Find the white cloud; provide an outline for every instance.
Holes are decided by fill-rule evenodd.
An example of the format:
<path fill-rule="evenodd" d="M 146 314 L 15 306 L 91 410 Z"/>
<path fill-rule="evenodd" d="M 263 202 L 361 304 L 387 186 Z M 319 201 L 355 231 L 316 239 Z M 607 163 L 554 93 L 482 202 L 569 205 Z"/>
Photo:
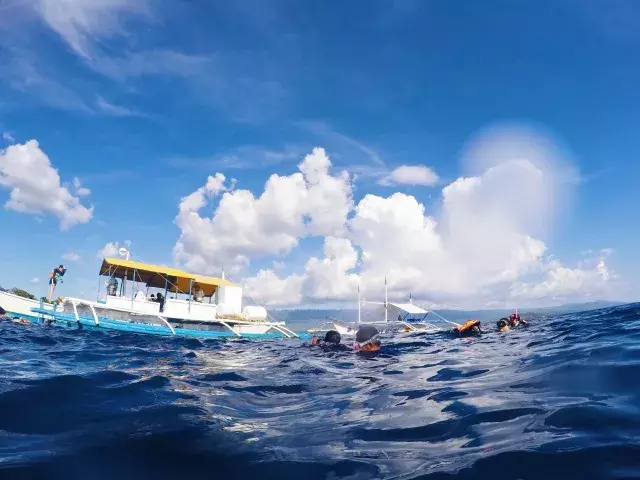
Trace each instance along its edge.
<path fill-rule="evenodd" d="M 141 114 L 133 110 L 121 106 L 115 105 L 107 101 L 103 97 L 99 96 L 96 102 L 97 108 L 102 112 L 108 115 L 116 117 L 123 117 L 140 116 Z"/>
<path fill-rule="evenodd" d="M 95 82 L 88 81 L 73 68 L 61 68 L 56 55 L 50 54 L 57 45 L 41 45 L 50 40 L 42 31 L 43 25 L 61 45 L 82 60 L 84 66 L 110 80 L 120 83 L 127 92 L 153 96 L 146 87 L 146 76 L 168 76 L 180 78 L 186 84 L 179 87 L 180 97 L 190 103 L 194 100 L 211 108 L 223 110 L 228 117 L 238 121 L 250 122 L 272 118 L 280 112 L 287 91 L 280 83 L 280 72 L 274 71 L 270 60 L 248 53 L 216 51 L 192 53 L 182 52 L 170 45 L 159 47 L 153 31 L 167 22 L 173 23 L 177 17 L 165 18 L 167 11 L 156 2 L 145 0 L 28 0 L 13 2 L 6 23 L 0 14 L 0 24 L 11 28 L 0 28 L 0 42 L 7 47 L 0 58 L 0 80 L 10 88 L 26 94 L 14 102 L 22 106 L 30 96 L 51 107 L 89 114 L 103 114 L 121 117 L 134 115 L 147 118 L 155 117 L 96 97 Z M 191 27 L 186 17 L 177 21 L 186 20 L 186 28 Z M 238 20 L 230 16 L 229 21 Z"/>
<path fill-rule="evenodd" d="M 281 278 L 272 270 L 260 270 L 256 275 L 247 279 L 244 284 L 244 295 L 251 299 L 257 303 L 269 306 L 296 305 L 302 301 L 302 285 L 303 277 L 299 275 L 293 275 Z"/>
<path fill-rule="evenodd" d="M 118 242 L 109 242 L 101 249 L 97 252 L 96 257 L 101 260 L 104 258 L 114 257 L 118 257 L 118 251 L 122 245 Z M 126 241 L 124 244 L 126 245 Z"/>
<path fill-rule="evenodd" d="M 545 234 L 557 210 L 553 202 L 558 196 L 552 188 L 563 183 L 553 176 L 554 169 L 537 161 L 518 155 L 490 164 L 482 174 L 460 178 L 443 188 L 440 210 L 428 213 L 416 197 L 396 192 L 386 197 L 367 194 L 348 213 L 345 225 L 340 234 L 313 233 L 324 238 L 324 258 L 309 258 L 302 272 L 280 278 L 274 270 L 261 270 L 257 276 L 245 278 L 245 286 L 257 300 L 274 305 L 354 299 L 358 283 L 366 295 L 380 298 L 388 277 L 391 297 L 406 297 L 410 293 L 416 298 L 467 307 L 523 305 L 528 302 L 539 305 L 600 298 L 614 298 L 616 276 L 605 260 L 613 251 L 603 248 L 597 258 L 587 257 L 573 269 L 548 255 L 547 246 L 540 236 Z M 289 238 L 290 245 L 311 232 L 292 229 Z"/>
<path fill-rule="evenodd" d="M 66 187 L 62 186 L 58 172 L 52 165 L 49 158 L 40 148 L 37 140 L 31 140 L 23 144 L 17 144 L 0 151 L 0 185 L 10 189 L 9 199 L 4 208 L 27 214 L 53 214 L 60 220 L 61 229 L 65 230 L 75 225 L 86 223 L 93 217 L 93 206 L 87 207 L 82 204 L 79 197 L 72 195 Z"/>
<path fill-rule="evenodd" d="M 77 253 L 73 252 L 67 252 L 62 256 L 63 258 L 64 259 L 71 262 L 76 262 L 80 260 L 82 258 Z"/>
<path fill-rule="evenodd" d="M 9 143 L 14 143 L 15 141 L 15 139 L 10 133 L 5 131 L 5 132 L 2 133 L 2 139 Z"/>
<path fill-rule="evenodd" d="M 87 188 L 82 186 L 81 180 L 77 177 L 74 177 L 73 181 L 73 185 L 75 192 L 76 196 L 82 197 L 90 195 L 91 191 Z"/>
<path fill-rule="evenodd" d="M 87 59 L 91 59 L 93 52 L 93 44 L 99 40 L 125 34 L 123 22 L 124 14 L 131 14 L 143 15 L 148 13 L 148 6 L 146 1 L 136 0 L 36 0 L 35 5 L 36 11 L 49 26 L 53 30 L 79 55 Z"/>
<path fill-rule="evenodd" d="M 578 298 L 595 300 L 605 298 L 613 298 L 618 293 L 614 291 L 615 285 L 612 281 L 618 279 L 616 275 L 605 262 L 606 253 L 599 257 L 583 260 L 577 268 L 570 268 L 557 261 L 550 261 L 546 266 L 546 274 L 540 281 L 528 282 L 517 281 L 510 285 L 510 297 L 515 300 L 522 301 L 551 301 L 556 304 L 570 302 Z"/>
<path fill-rule="evenodd" d="M 302 275 L 294 274 L 281 279 L 273 270 L 260 270 L 256 276 L 246 279 L 244 285 L 246 293 L 255 301 L 269 305 L 290 305 L 304 301 L 343 300 L 351 299 L 359 283 L 359 276 L 351 271 L 355 268 L 358 261 L 358 253 L 348 239 L 327 236 L 324 241 L 324 259 L 313 257 L 307 261 Z"/>
<path fill-rule="evenodd" d="M 35 277 L 30 280 L 30 283 L 35 284 L 39 283 L 40 281 L 41 280 L 37 277 Z"/>
<path fill-rule="evenodd" d="M 331 162 L 322 148 L 315 148 L 298 166 L 300 172 L 287 176 L 272 175 L 265 184 L 264 192 L 257 198 L 249 190 L 234 190 L 232 186 L 225 186 L 226 178 L 220 172 L 214 177 L 209 177 L 207 184 L 181 200 L 176 223 L 182 232 L 174 248 L 175 260 L 196 271 L 217 272 L 223 267 L 233 273 L 248 265 L 251 257 L 287 254 L 296 246 L 300 237 L 311 235 L 334 235 L 342 233 L 348 214 L 352 207 L 352 190 L 349 176 L 345 171 L 334 176 L 330 172 Z M 222 194 L 220 201 L 212 217 L 201 217 L 199 212 L 207 203 L 209 199 Z"/>
<path fill-rule="evenodd" d="M 414 185 L 433 186 L 438 182 L 439 178 L 437 174 L 431 169 L 425 165 L 403 165 L 396 168 L 390 173 L 379 180 L 379 184 L 386 186 L 403 185 Z"/>

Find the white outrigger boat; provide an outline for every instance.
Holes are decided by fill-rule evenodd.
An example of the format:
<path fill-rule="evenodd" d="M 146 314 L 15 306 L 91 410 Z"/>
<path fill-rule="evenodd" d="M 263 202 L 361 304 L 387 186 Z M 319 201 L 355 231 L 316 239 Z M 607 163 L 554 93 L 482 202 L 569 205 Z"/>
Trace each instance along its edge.
<path fill-rule="evenodd" d="M 285 322 L 273 320 L 262 306 L 242 306 L 242 287 L 225 279 L 195 274 L 176 269 L 129 260 L 129 253 L 125 252 L 127 258 L 104 258 L 98 276 L 108 277 L 107 290 L 102 298 L 99 289 L 96 301 L 68 297 L 53 305 L 21 298 L 4 292 L 0 292 L 0 303 L 9 315 L 66 327 L 99 330 L 113 330 L 145 334 L 202 338 L 236 337 L 249 338 L 297 338 L 301 336 L 286 327 Z M 155 289 L 161 295 L 149 297 L 149 289 Z M 127 281 L 130 287 L 127 295 Z"/>
<path fill-rule="evenodd" d="M 360 325 L 372 325 L 382 332 L 430 333 L 443 332 L 444 328 L 428 321 L 427 318 L 430 314 L 447 323 L 458 325 L 445 319 L 432 310 L 427 310 L 413 303 L 410 295 L 408 303 L 402 303 L 388 302 L 387 284 L 385 278 L 385 302 L 368 302 L 361 299 L 360 291 L 358 287 L 358 300 L 357 321 L 353 323 L 346 323 L 330 317 L 315 327 L 306 331 L 310 334 L 326 333 L 329 329 L 337 331 L 343 336 L 354 336 Z M 362 320 L 362 305 L 380 305 L 373 314 L 380 320 Z"/>

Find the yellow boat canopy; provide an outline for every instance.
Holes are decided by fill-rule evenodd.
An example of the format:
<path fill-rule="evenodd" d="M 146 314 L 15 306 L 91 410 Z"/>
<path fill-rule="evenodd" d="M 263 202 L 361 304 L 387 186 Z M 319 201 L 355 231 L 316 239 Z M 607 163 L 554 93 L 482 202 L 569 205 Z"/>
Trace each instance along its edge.
<path fill-rule="evenodd" d="M 189 293 L 190 286 L 199 285 L 204 292 L 205 296 L 211 296 L 219 286 L 236 286 L 232 282 L 219 278 L 189 273 L 178 269 L 128 260 L 113 258 L 105 258 L 100 269 L 99 275 L 107 275 L 111 277 L 145 283 L 147 286 L 164 289 L 167 285 L 170 292 Z"/>

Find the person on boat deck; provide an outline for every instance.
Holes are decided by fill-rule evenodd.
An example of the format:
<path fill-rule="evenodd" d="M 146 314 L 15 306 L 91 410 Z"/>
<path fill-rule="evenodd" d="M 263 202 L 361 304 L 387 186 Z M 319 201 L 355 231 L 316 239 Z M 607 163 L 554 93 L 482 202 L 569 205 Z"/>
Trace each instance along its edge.
<path fill-rule="evenodd" d="M 339 332 L 335 330 L 329 330 L 325 335 L 324 339 L 321 340 L 320 338 L 314 336 L 311 340 L 311 346 L 332 347 L 343 347 L 340 344 L 341 340 L 341 336 Z"/>
<path fill-rule="evenodd" d="M 160 305 L 159 310 L 160 308 L 160 313 L 161 311 L 162 313 L 165 301 L 165 300 L 164 296 L 160 293 L 157 293 L 155 301 L 159 303 Z"/>
<path fill-rule="evenodd" d="M 118 294 L 118 282 L 116 278 L 112 277 L 108 280 L 107 287 L 107 295 L 113 296 L 117 296 Z"/>
<path fill-rule="evenodd" d="M 381 348 L 381 343 L 379 339 L 379 331 L 373 325 L 361 325 L 358 329 L 353 347 L 356 352 L 378 352 Z"/>
<path fill-rule="evenodd" d="M 194 301 L 199 302 L 203 302 L 204 296 L 204 292 L 199 284 L 195 284 L 193 287 L 192 292 L 194 299 Z"/>
<path fill-rule="evenodd" d="M 135 295 L 134 300 L 137 301 L 142 301 L 146 300 L 146 296 L 144 292 L 142 290 L 138 290 Z"/>
<path fill-rule="evenodd" d="M 48 297 L 47 296 L 48 301 L 51 301 L 56 287 L 58 282 L 62 282 L 61 277 L 66 273 L 66 269 L 61 263 L 58 268 L 53 268 L 50 274 L 49 279 L 49 283 L 50 287 Z"/>
<path fill-rule="evenodd" d="M 481 326 L 481 322 L 478 320 L 467 320 L 464 325 L 458 325 L 453 328 L 453 332 L 459 336 L 468 336 L 480 334 L 482 333 Z"/>

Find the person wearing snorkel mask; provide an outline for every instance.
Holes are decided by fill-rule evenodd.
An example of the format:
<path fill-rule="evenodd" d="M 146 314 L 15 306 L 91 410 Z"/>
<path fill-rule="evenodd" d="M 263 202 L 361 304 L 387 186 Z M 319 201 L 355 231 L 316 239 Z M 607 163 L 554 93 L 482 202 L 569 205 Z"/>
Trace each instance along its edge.
<path fill-rule="evenodd" d="M 334 330 L 329 330 L 325 335 L 324 340 L 314 336 L 311 340 L 311 346 L 332 347 L 340 347 L 343 345 L 340 345 L 341 337 L 340 333 Z"/>
<path fill-rule="evenodd" d="M 373 325 L 362 325 L 358 329 L 353 347 L 356 352 L 378 352 L 381 348 L 381 343 L 379 339 L 379 332 Z"/>

